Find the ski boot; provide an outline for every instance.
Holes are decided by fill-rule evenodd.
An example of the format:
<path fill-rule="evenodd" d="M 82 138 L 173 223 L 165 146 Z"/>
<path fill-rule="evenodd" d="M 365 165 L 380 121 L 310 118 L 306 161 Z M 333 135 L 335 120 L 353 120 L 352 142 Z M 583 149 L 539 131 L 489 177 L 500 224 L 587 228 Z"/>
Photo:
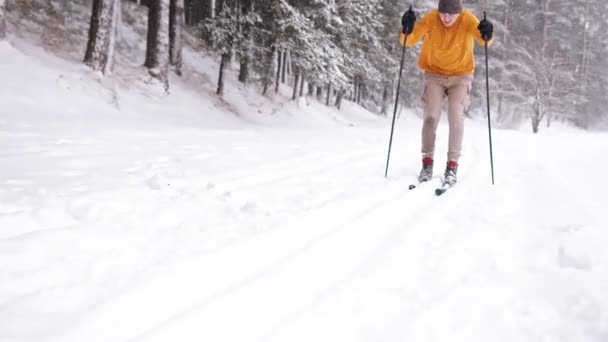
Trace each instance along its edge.
<path fill-rule="evenodd" d="M 423 160 L 423 164 L 422 168 L 418 177 L 418 180 L 420 183 L 429 181 L 432 179 L 433 175 L 433 159 L 429 157 L 425 157 Z"/>
<path fill-rule="evenodd" d="M 444 173 L 443 184 L 448 184 L 446 185 L 452 186 L 457 183 L 457 172 L 458 164 L 454 161 L 449 161 L 446 166 L 446 169 Z"/>

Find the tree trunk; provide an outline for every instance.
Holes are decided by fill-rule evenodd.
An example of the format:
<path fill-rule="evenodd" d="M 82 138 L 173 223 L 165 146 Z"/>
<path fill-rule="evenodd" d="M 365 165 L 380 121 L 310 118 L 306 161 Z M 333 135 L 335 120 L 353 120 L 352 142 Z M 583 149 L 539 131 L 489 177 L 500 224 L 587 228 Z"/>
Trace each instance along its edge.
<path fill-rule="evenodd" d="M 169 18 L 170 0 L 152 0 L 149 7 L 148 24 L 148 36 L 145 65 L 149 70 L 150 75 L 160 80 L 163 84 L 167 93 L 169 89 L 168 77 L 169 63 Z"/>
<path fill-rule="evenodd" d="M 262 94 L 265 95 L 272 84 L 273 80 L 273 75 L 274 57 L 276 48 L 273 45 L 270 49 L 267 45 L 267 52 L 264 53 L 264 59 L 263 84 L 263 90 Z"/>
<path fill-rule="evenodd" d="M 228 0 L 211 0 L 214 7 L 213 8 L 213 14 L 214 18 L 219 16 L 223 8 L 225 2 L 230 1 Z"/>
<path fill-rule="evenodd" d="M 286 82 L 286 74 L 287 56 L 287 51 L 286 49 L 283 53 L 282 60 L 282 73 L 281 80 L 284 85 Z"/>
<path fill-rule="evenodd" d="M 250 69 L 251 51 L 251 47 L 253 44 L 252 29 L 251 24 L 245 23 L 242 28 L 242 32 L 245 39 L 244 45 L 244 50 L 243 54 L 240 59 L 240 63 L 239 76 L 238 78 L 241 83 L 246 84 L 249 79 Z M 253 11 L 254 0 L 241 0 L 242 10 L 238 15 L 246 16 Z"/>
<path fill-rule="evenodd" d="M 308 83 L 308 96 L 312 97 L 314 94 L 314 84 L 310 83 Z"/>
<path fill-rule="evenodd" d="M 113 63 L 113 56 L 117 26 L 117 20 L 120 9 L 120 0 L 94 0 L 90 22 L 89 33 L 89 37 L 85 54 L 84 63 L 96 71 L 101 71 L 104 75 L 109 71 Z"/>
<path fill-rule="evenodd" d="M 531 122 L 532 124 L 533 133 L 535 133 L 535 134 L 539 132 L 539 126 L 543 116 L 542 113 L 540 94 L 540 85 L 536 85 L 536 101 L 534 109 L 534 113 L 533 113 Z"/>
<path fill-rule="evenodd" d="M 585 0 L 585 11 L 583 17 L 583 43 L 581 67 L 581 78 L 582 80 L 581 85 L 583 93 L 587 93 L 588 77 L 588 65 L 589 41 L 589 28 L 590 26 L 588 17 L 589 15 L 589 10 L 590 0 Z"/>
<path fill-rule="evenodd" d="M 185 24 L 191 26 L 195 25 L 194 24 L 194 5 L 193 0 L 184 0 L 184 16 Z"/>
<path fill-rule="evenodd" d="M 326 105 L 327 106 L 329 106 L 330 99 L 331 93 L 331 83 L 328 83 L 327 88 Z"/>
<path fill-rule="evenodd" d="M 158 0 L 152 0 L 148 7 L 148 26 L 147 30 L 146 51 L 146 58 L 144 64 L 147 67 L 151 67 L 154 63 L 154 56 L 157 54 L 156 49 L 156 44 L 158 32 L 157 25 L 160 18 L 158 7 Z"/>
<path fill-rule="evenodd" d="M 532 123 L 533 133 L 536 134 L 539 132 L 539 123 L 537 119 L 535 118 L 533 118 Z"/>
<path fill-rule="evenodd" d="M 230 55 L 228 54 L 223 54 L 221 58 L 220 66 L 219 68 L 218 87 L 216 93 L 221 97 L 223 96 L 224 92 L 224 71 L 230 57 Z"/>
<path fill-rule="evenodd" d="M 296 66 L 295 71 L 295 77 L 294 81 L 293 90 L 292 100 L 296 100 L 298 92 L 298 87 L 300 75 L 300 68 Z"/>
<path fill-rule="evenodd" d="M 0 39 L 4 38 L 6 35 L 6 28 L 5 9 L 6 7 L 5 0 L 0 0 Z"/>
<path fill-rule="evenodd" d="M 338 92 L 338 96 L 337 94 L 335 105 L 339 111 L 341 109 L 341 105 L 342 101 L 345 91 L 346 90 L 340 89 Z"/>
<path fill-rule="evenodd" d="M 300 73 L 300 83 L 299 96 L 302 97 L 304 93 L 305 77 L 305 70 L 304 68 L 300 68 L 301 72 Z"/>
<path fill-rule="evenodd" d="M 249 52 L 247 52 L 246 55 L 242 56 L 240 60 L 240 66 L 238 79 L 241 83 L 245 84 L 247 83 L 249 79 L 249 75 L 250 59 Z"/>
<path fill-rule="evenodd" d="M 216 12 L 215 4 L 215 0 L 199 0 L 198 3 L 199 3 L 200 13 L 198 17 L 196 18 L 197 20 L 196 24 L 197 23 L 201 20 L 203 20 L 207 18 L 211 18 L 215 17 L 215 10 Z"/>
<path fill-rule="evenodd" d="M 549 43 L 548 39 L 549 37 L 548 28 L 549 30 L 549 17 L 551 14 L 549 10 L 549 6 L 550 0 L 542 0 L 542 7 L 541 11 L 542 15 L 542 33 L 541 52 L 541 56 L 546 57 L 546 51 L 548 47 Z"/>
<path fill-rule="evenodd" d="M 184 0 L 170 0 L 170 28 L 169 32 L 170 48 L 169 46 L 170 54 L 170 65 L 174 67 L 177 75 L 182 76 L 182 30 L 184 23 Z"/>
<path fill-rule="evenodd" d="M 387 83 L 385 83 L 383 91 L 382 101 L 381 114 L 386 116 L 388 114 L 389 98 L 389 91 L 390 85 Z"/>
<path fill-rule="evenodd" d="M 278 93 L 279 89 L 281 72 L 282 64 L 282 52 L 279 50 L 277 50 L 277 67 L 275 83 L 275 93 Z"/>
<path fill-rule="evenodd" d="M 317 86 L 316 96 L 318 100 L 322 99 L 322 97 L 323 91 L 321 86 Z"/>
<path fill-rule="evenodd" d="M 185 24 L 192 26 L 196 26 L 198 24 L 203 20 L 207 18 L 213 18 L 215 15 L 215 0 L 185 0 L 184 6 L 184 10 Z"/>
<path fill-rule="evenodd" d="M 503 101 L 504 101 L 503 95 L 502 92 L 498 94 L 497 107 L 497 111 L 498 115 L 497 116 L 502 119 L 504 119 Z"/>

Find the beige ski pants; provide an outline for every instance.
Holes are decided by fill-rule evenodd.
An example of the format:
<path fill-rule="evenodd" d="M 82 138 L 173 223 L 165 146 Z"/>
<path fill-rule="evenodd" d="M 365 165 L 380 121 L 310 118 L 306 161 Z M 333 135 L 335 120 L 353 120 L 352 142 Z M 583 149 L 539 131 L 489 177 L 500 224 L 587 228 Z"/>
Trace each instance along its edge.
<path fill-rule="evenodd" d="M 464 131 L 464 112 L 470 104 L 470 94 L 473 78 L 472 74 L 456 76 L 444 76 L 432 73 L 426 72 L 424 78 L 424 88 L 422 97 L 422 101 L 424 110 L 424 116 L 422 132 L 422 151 L 423 157 L 434 157 L 436 135 L 437 127 L 443 107 L 444 98 L 447 96 L 447 108 L 449 128 L 448 161 L 453 161 L 457 162 L 461 154 L 462 143 Z"/>

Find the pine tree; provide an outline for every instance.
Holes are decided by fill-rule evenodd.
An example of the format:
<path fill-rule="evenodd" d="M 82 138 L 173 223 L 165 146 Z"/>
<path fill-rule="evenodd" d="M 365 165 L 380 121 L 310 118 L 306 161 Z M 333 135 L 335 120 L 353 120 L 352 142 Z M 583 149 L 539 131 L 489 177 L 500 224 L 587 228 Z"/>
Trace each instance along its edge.
<path fill-rule="evenodd" d="M 329 105 L 333 89 L 337 89 L 339 95 L 348 82 L 348 77 L 344 74 L 346 55 L 346 51 L 336 44 L 336 34 L 340 32 L 342 21 L 339 17 L 336 2 L 332 0 L 324 0 L 320 1 L 300 1 L 292 13 L 292 20 L 289 29 L 294 31 L 290 44 L 295 64 L 300 75 L 305 75 L 319 86 L 323 86 L 327 92 L 325 103 Z M 299 85 L 294 81 L 294 89 Z M 304 83 L 300 81 L 302 88 Z"/>
<path fill-rule="evenodd" d="M 90 23 L 89 36 L 84 62 L 94 70 L 101 71 L 105 74 L 109 71 L 113 63 L 116 34 L 120 9 L 120 0 L 94 0 L 93 5 Z"/>
<path fill-rule="evenodd" d="M 240 42 L 236 46 L 240 48 L 236 51 L 240 61 L 239 77 L 238 78 L 240 82 L 245 84 L 248 82 L 250 73 L 250 63 L 254 47 L 253 43 L 254 41 L 254 32 L 255 25 L 259 18 L 254 11 L 255 0 L 239 0 L 240 12 L 238 18 L 238 26 Z"/>
<path fill-rule="evenodd" d="M 299 17 L 299 12 L 285 0 L 271 0 L 267 1 L 258 2 L 257 9 L 260 16 L 260 20 L 256 25 L 256 45 L 255 54 L 263 63 L 254 64 L 254 70 L 260 74 L 264 95 L 274 79 L 275 83 L 275 92 L 278 92 L 281 81 L 284 83 L 288 50 L 293 47 L 292 36 L 295 31 L 294 26 L 294 16 Z"/>
<path fill-rule="evenodd" d="M 382 70 L 387 68 L 391 60 L 389 53 L 381 43 L 380 37 L 383 27 L 378 20 L 382 6 L 381 2 L 377 0 L 340 0 L 336 2 L 342 25 L 336 36 L 336 41 L 341 50 L 347 51 L 348 63 L 343 64 L 342 70 L 356 87 L 356 92 L 359 101 L 366 101 L 366 95 L 370 96 L 369 100 L 376 105 L 381 102 L 380 96 L 383 90 L 383 83 L 386 78 L 382 76 Z M 397 33 L 399 28 L 395 28 Z"/>
<path fill-rule="evenodd" d="M 212 47 L 220 56 L 220 62 L 216 94 L 221 97 L 224 93 L 225 74 L 225 70 L 234 51 L 236 45 L 238 24 L 236 0 L 223 0 L 220 4 L 221 7 L 217 16 L 206 20 L 204 27 L 205 33 L 211 40 Z"/>
<path fill-rule="evenodd" d="M 254 52 L 255 59 L 261 61 L 260 63 L 255 63 L 253 67 L 254 72 L 259 74 L 262 87 L 262 94 L 266 94 L 275 79 L 276 81 L 276 89 L 278 92 L 280 69 L 282 58 L 281 48 L 278 41 L 279 33 L 276 29 L 279 23 L 279 0 L 273 0 L 269 1 L 262 1 L 257 7 L 260 19 L 256 26 L 254 41 L 256 48 Z"/>

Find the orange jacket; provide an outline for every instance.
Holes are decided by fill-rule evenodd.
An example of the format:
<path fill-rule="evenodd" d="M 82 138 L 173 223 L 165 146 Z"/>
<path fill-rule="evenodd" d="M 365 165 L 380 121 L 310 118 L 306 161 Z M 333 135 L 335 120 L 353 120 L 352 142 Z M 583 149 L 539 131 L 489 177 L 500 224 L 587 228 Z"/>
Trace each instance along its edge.
<path fill-rule="evenodd" d="M 479 20 L 470 10 L 464 10 L 451 27 L 445 27 L 440 18 L 437 8 L 426 14 L 420 21 L 415 24 L 413 32 L 407 38 L 407 46 L 415 45 L 421 38 L 425 37 L 423 43 L 418 63 L 419 67 L 430 72 L 448 76 L 468 74 L 473 74 L 475 69 L 474 48 L 474 39 L 481 45 L 485 45 L 478 28 Z M 399 39 L 403 46 L 404 35 L 402 32 Z M 488 44 L 492 43 L 491 39 Z"/>

